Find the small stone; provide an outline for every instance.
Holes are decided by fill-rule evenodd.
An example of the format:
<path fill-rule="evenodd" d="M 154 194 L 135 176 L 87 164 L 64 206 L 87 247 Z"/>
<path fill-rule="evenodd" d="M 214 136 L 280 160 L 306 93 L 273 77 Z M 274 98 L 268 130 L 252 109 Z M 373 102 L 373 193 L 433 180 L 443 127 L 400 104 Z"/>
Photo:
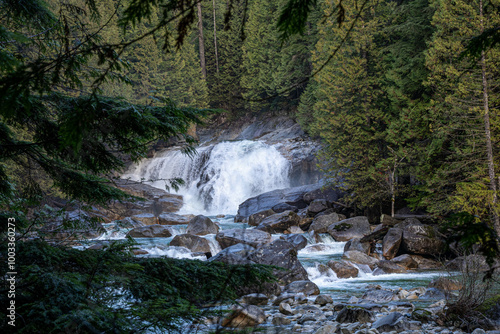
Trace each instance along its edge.
<path fill-rule="evenodd" d="M 322 306 L 324 305 L 333 303 L 333 300 L 331 296 L 327 295 L 320 295 L 318 296 L 317 296 L 314 302 L 316 304 L 318 304 Z"/>
<path fill-rule="evenodd" d="M 291 306 L 287 303 L 280 303 L 279 306 L 279 312 L 285 315 L 290 315 L 294 314 L 292 312 Z"/>
<path fill-rule="evenodd" d="M 241 302 L 245 304 L 256 305 L 266 305 L 268 302 L 268 297 L 264 294 L 258 293 L 254 293 L 252 294 L 246 295 L 241 298 Z"/>
<path fill-rule="evenodd" d="M 287 318 L 280 314 L 278 314 L 274 316 L 272 320 L 272 324 L 276 326 L 280 326 L 287 325 L 291 324 L 291 319 Z"/>

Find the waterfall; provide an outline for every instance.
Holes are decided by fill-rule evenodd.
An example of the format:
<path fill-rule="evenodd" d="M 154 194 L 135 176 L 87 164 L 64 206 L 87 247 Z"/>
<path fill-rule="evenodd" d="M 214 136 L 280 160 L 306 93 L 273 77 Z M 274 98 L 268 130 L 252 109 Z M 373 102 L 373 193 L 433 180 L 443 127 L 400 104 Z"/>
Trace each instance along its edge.
<path fill-rule="evenodd" d="M 222 213 L 227 214 L 236 214 L 239 204 L 249 198 L 271 190 L 289 187 L 289 162 L 280 154 L 276 148 L 259 141 L 245 141 L 222 142 L 212 146 L 201 147 L 197 149 L 198 153 L 194 157 L 190 157 L 179 150 L 167 151 L 151 159 L 146 159 L 135 165 L 122 177 L 138 181 L 151 181 L 151 185 L 165 190 L 165 180 L 176 178 L 181 178 L 186 182 L 177 193 L 184 196 L 184 206 L 180 212 L 211 215 Z"/>

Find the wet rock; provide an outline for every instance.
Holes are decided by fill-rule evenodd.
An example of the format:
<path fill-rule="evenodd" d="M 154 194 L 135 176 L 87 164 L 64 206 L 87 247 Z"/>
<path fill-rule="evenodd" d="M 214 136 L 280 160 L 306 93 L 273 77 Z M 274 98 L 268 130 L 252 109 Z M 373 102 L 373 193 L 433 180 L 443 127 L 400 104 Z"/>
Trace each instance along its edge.
<path fill-rule="evenodd" d="M 264 311 L 258 307 L 254 305 L 243 305 L 234 307 L 231 313 L 227 317 L 222 320 L 222 326 L 236 328 L 253 327 L 266 321 L 266 317 Z"/>
<path fill-rule="evenodd" d="M 401 245 L 404 250 L 409 253 L 423 255 L 428 255 L 434 257 L 436 257 L 443 253 L 445 248 L 445 244 L 436 228 L 432 226 L 423 224 L 413 217 L 405 220 L 402 224 L 404 226 L 403 231 L 403 237 Z"/>
<path fill-rule="evenodd" d="M 316 304 L 323 306 L 327 304 L 332 304 L 333 302 L 333 301 L 332 297 L 328 295 L 321 294 L 317 296 L 314 302 Z"/>
<path fill-rule="evenodd" d="M 273 270 L 273 273 L 278 279 L 281 284 L 288 284 L 294 281 L 307 280 L 309 276 L 297 257 L 297 252 L 294 246 L 290 243 L 284 240 L 278 239 L 269 244 L 259 247 L 255 252 L 251 254 L 250 259 L 257 263 L 277 266 L 287 269 L 285 270 Z"/>
<path fill-rule="evenodd" d="M 155 225 L 160 223 L 158 223 L 158 219 L 155 215 L 148 213 L 143 213 L 141 214 L 133 215 L 131 218 L 135 220 L 140 222 L 145 225 Z"/>
<path fill-rule="evenodd" d="M 309 205 L 307 209 L 307 215 L 312 217 L 319 213 L 328 209 L 329 207 L 329 203 L 324 199 L 314 199 Z"/>
<path fill-rule="evenodd" d="M 420 300 L 427 300 L 434 299 L 438 300 L 445 299 L 446 297 L 444 293 L 442 291 L 435 288 L 428 288 L 424 294 L 419 297 Z"/>
<path fill-rule="evenodd" d="M 222 249 L 226 248 L 233 245 L 240 243 L 247 244 L 253 247 L 257 247 L 264 244 L 271 242 L 271 235 L 268 233 L 263 231 L 252 229 L 228 229 L 220 232 L 216 235 L 216 239 L 219 243 Z"/>
<path fill-rule="evenodd" d="M 357 264 L 363 264 L 367 265 L 373 270 L 378 261 L 378 260 L 363 253 L 359 251 L 348 251 L 343 254 L 343 258 Z"/>
<path fill-rule="evenodd" d="M 309 321 L 310 321 L 314 322 L 318 320 L 318 316 L 315 314 L 303 314 L 297 321 L 297 323 L 302 325 L 303 324 Z"/>
<path fill-rule="evenodd" d="M 406 269 L 399 265 L 391 261 L 386 260 L 382 260 L 377 263 L 376 266 L 381 269 L 386 273 L 390 273 L 388 274 L 395 273 L 402 273 L 406 272 Z"/>
<path fill-rule="evenodd" d="M 343 220 L 333 224 L 328 227 L 327 232 L 337 241 L 346 241 L 350 240 L 354 238 L 362 238 L 366 235 L 371 233 L 370 225 L 368 221 L 367 217 L 362 216 Z"/>
<path fill-rule="evenodd" d="M 248 225 L 253 226 L 258 226 L 262 221 L 263 220 L 268 217 L 275 214 L 276 212 L 271 209 L 269 209 L 250 215 L 248 218 Z"/>
<path fill-rule="evenodd" d="M 435 260 L 431 259 L 418 255 L 411 255 L 412 259 L 416 261 L 418 264 L 418 268 L 421 269 L 427 270 L 428 269 L 439 269 L 443 267 L 441 263 Z"/>
<path fill-rule="evenodd" d="M 163 213 L 158 216 L 158 218 L 159 224 L 164 225 L 182 225 L 187 224 L 189 223 L 189 219 L 184 216 L 173 213 Z"/>
<path fill-rule="evenodd" d="M 233 245 L 224 249 L 209 259 L 210 262 L 215 261 L 221 262 L 229 264 L 250 264 L 255 263 L 248 258 L 252 252 L 255 251 L 255 248 L 249 245 L 240 243 L 239 244 Z"/>
<path fill-rule="evenodd" d="M 339 324 L 335 322 L 335 323 L 326 324 L 317 329 L 314 333 L 315 334 L 328 334 L 337 333 L 337 332 L 339 328 Z"/>
<path fill-rule="evenodd" d="M 275 214 L 268 217 L 263 220 L 255 229 L 264 231 L 270 233 L 282 233 L 292 226 L 299 226 L 300 218 L 295 212 L 291 211 L 286 211 L 284 212 Z"/>
<path fill-rule="evenodd" d="M 184 247 L 189 249 L 193 252 L 201 252 L 205 253 L 207 252 L 211 252 L 209 241 L 204 238 L 188 234 L 181 234 L 175 236 L 169 245 L 172 246 L 177 246 Z"/>
<path fill-rule="evenodd" d="M 274 306 L 278 306 L 281 302 L 293 302 L 295 295 L 294 293 L 282 293 L 274 299 L 272 303 Z"/>
<path fill-rule="evenodd" d="M 338 201 L 343 195 L 342 191 L 338 189 L 333 188 L 329 187 L 323 187 L 319 186 L 318 188 L 314 189 L 312 189 L 304 194 L 303 196 L 303 200 L 308 204 L 318 199 L 323 199 L 329 202 L 331 202 Z"/>
<path fill-rule="evenodd" d="M 357 277 L 359 273 L 359 270 L 351 264 L 345 261 L 334 261 L 332 260 L 328 262 L 328 266 L 335 272 L 338 278 L 348 278 Z"/>
<path fill-rule="evenodd" d="M 358 322 L 361 323 L 365 323 L 372 322 L 374 318 L 374 313 L 365 309 L 357 307 L 344 307 L 338 314 L 336 320 L 341 323 L 354 323 Z"/>
<path fill-rule="evenodd" d="M 285 203 L 280 203 L 272 207 L 272 210 L 276 213 L 281 213 L 286 211 L 290 211 L 297 212 L 299 209 L 295 206 Z"/>
<path fill-rule="evenodd" d="M 198 235 L 216 234 L 220 229 L 218 225 L 214 223 L 211 219 L 207 217 L 202 215 L 198 215 L 189 221 L 186 231 L 187 234 Z"/>
<path fill-rule="evenodd" d="M 172 230 L 168 227 L 157 224 L 155 225 L 151 225 L 139 227 L 133 229 L 128 232 L 127 236 L 130 236 L 134 238 L 158 238 L 160 237 L 167 238 L 172 236 Z"/>
<path fill-rule="evenodd" d="M 158 214 L 170 212 L 175 212 L 179 211 L 183 204 L 182 196 L 170 194 L 166 196 L 164 196 L 156 200 L 155 201 L 153 206 L 154 208 L 155 214 Z"/>
<path fill-rule="evenodd" d="M 331 214 L 319 216 L 313 220 L 309 228 L 309 230 L 311 230 L 317 233 L 327 233 L 328 227 L 331 225 L 340 221 L 339 215 L 336 213 L 331 213 Z"/>
<path fill-rule="evenodd" d="M 293 313 L 291 306 L 287 303 L 283 302 L 279 304 L 279 312 L 285 315 L 292 315 Z"/>
<path fill-rule="evenodd" d="M 376 329 L 380 332 L 390 332 L 394 331 L 399 332 L 406 330 L 405 322 L 406 324 L 406 319 L 400 319 L 404 316 L 398 312 L 393 312 L 379 319 L 372 324 L 371 328 Z"/>
<path fill-rule="evenodd" d="M 287 234 L 289 235 L 284 235 L 280 237 L 282 239 L 289 242 L 294 246 L 297 251 L 302 249 L 306 247 L 307 245 L 307 240 L 303 235 L 299 234 Z"/>
<path fill-rule="evenodd" d="M 300 223 L 299 221 L 299 226 L 302 230 L 307 231 L 309 230 L 311 225 L 313 221 L 313 218 L 307 217 L 305 218 L 301 218 Z"/>
<path fill-rule="evenodd" d="M 360 238 L 354 238 L 350 240 L 349 240 L 344 247 L 344 252 L 354 250 L 362 252 L 368 255 L 370 252 L 371 247 L 369 242 L 360 242 Z"/>
<path fill-rule="evenodd" d="M 287 233 L 292 234 L 301 234 L 306 233 L 298 226 L 291 226 L 291 227 L 287 229 L 284 233 L 287 234 Z"/>
<path fill-rule="evenodd" d="M 57 217 L 61 220 L 43 224 L 42 228 L 38 230 L 39 234 L 47 237 L 51 239 L 62 240 L 69 240 L 92 239 L 99 237 L 105 232 L 105 230 L 101 223 L 87 219 L 91 218 L 85 212 L 78 210 L 74 211 L 66 212 L 64 217 L 65 221 L 63 225 L 62 217 Z"/>
<path fill-rule="evenodd" d="M 269 299 L 265 294 L 259 293 L 252 293 L 254 294 L 249 294 L 242 297 L 241 299 L 241 303 L 245 304 L 254 305 L 267 305 Z"/>
<path fill-rule="evenodd" d="M 464 286 L 460 283 L 458 281 L 443 277 L 438 277 L 440 278 L 434 279 L 428 284 L 429 289 L 430 288 L 435 288 L 442 291 L 452 291 L 461 290 Z"/>
<path fill-rule="evenodd" d="M 392 259 L 391 261 L 407 269 L 415 269 L 418 267 L 418 263 L 409 255 L 408 254 L 405 254 L 401 255 Z"/>
<path fill-rule="evenodd" d="M 285 317 L 285 316 L 279 314 L 275 314 L 272 320 L 272 324 L 275 326 L 285 326 L 291 324 L 291 319 Z"/>
<path fill-rule="evenodd" d="M 377 303 L 388 302 L 394 300 L 397 295 L 394 291 L 378 289 L 372 289 L 367 291 L 366 291 L 361 298 L 362 299 L 372 301 Z"/>
<path fill-rule="evenodd" d="M 394 258 L 397 254 L 399 250 L 402 240 L 403 234 L 403 230 L 400 228 L 396 228 L 394 227 L 389 229 L 387 233 L 383 239 L 382 253 L 385 258 L 389 260 Z"/>
<path fill-rule="evenodd" d="M 308 280 L 303 280 L 301 281 L 296 281 L 292 282 L 285 287 L 284 291 L 287 293 L 303 293 L 306 295 L 318 295 L 320 292 L 318 286 L 314 283 Z"/>

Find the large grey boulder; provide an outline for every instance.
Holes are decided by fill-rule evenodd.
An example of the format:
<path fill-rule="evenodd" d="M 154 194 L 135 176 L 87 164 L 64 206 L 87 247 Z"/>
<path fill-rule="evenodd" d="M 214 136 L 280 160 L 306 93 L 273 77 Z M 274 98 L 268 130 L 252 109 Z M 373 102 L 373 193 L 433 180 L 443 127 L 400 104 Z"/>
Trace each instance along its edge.
<path fill-rule="evenodd" d="M 297 207 L 298 209 L 305 208 L 307 205 L 303 198 L 304 194 L 321 188 L 321 184 L 311 184 L 313 185 L 308 185 L 290 188 L 274 190 L 248 199 L 239 206 L 237 217 L 234 219 L 238 221 L 255 213 L 270 209 L 271 209 L 278 204 L 285 203 Z"/>
<path fill-rule="evenodd" d="M 356 267 L 349 263 L 345 261 L 336 261 L 332 260 L 328 262 L 328 267 L 329 267 L 334 271 L 338 278 L 350 278 L 357 277 L 359 273 L 359 271 Z"/>
<path fill-rule="evenodd" d="M 376 264 L 377 268 L 382 269 L 384 273 L 390 274 L 391 273 L 402 273 L 407 272 L 405 268 L 391 261 L 387 260 L 383 260 L 381 261 L 380 261 Z"/>
<path fill-rule="evenodd" d="M 222 250 L 214 256 L 209 259 L 210 262 L 216 261 L 225 263 L 230 264 L 252 264 L 255 262 L 249 260 L 250 254 L 256 249 L 250 245 L 239 243 L 226 248 Z"/>
<path fill-rule="evenodd" d="M 378 260 L 372 257 L 371 257 L 364 253 L 359 251 L 348 251 L 343 254 L 343 259 L 349 260 L 349 261 L 354 263 L 367 265 L 372 269 L 374 269 L 376 264 L 378 263 Z"/>
<path fill-rule="evenodd" d="M 383 242 L 382 253 L 385 258 L 389 260 L 393 259 L 397 254 L 399 250 L 403 237 L 403 229 L 394 227 L 389 229 L 387 233 L 384 237 Z"/>
<path fill-rule="evenodd" d="M 257 213 L 255 213 L 249 216 L 247 221 L 249 226 L 258 226 L 262 221 L 263 220 L 268 217 L 275 214 L 276 212 L 275 213 L 272 209 L 268 209 Z"/>
<path fill-rule="evenodd" d="M 307 239 L 301 234 L 286 234 L 281 236 L 280 237 L 280 238 L 291 243 L 295 248 L 297 251 L 302 249 L 306 247 L 307 245 Z"/>
<path fill-rule="evenodd" d="M 358 322 L 363 323 L 368 323 L 373 321 L 374 317 L 374 313 L 363 308 L 355 307 L 345 307 L 339 312 L 337 316 L 336 321 L 342 323 L 354 323 Z"/>
<path fill-rule="evenodd" d="M 169 245 L 172 246 L 177 246 L 184 247 L 189 249 L 193 252 L 200 252 L 204 253 L 211 252 L 209 241 L 201 237 L 188 234 L 179 234 L 181 235 L 176 235 Z"/>
<path fill-rule="evenodd" d="M 198 215 L 189 221 L 186 231 L 187 234 L 200 235 L 214 234 L 218 233 L 219 229 L 220 229 L 218 225 L 214 223 L 211 219 L 207 217 L 202 215 Z"/>
<path fill-rule="evenodd" d="M 331 214 L 319 216 L 319 217 L 314 218 L 311 225 L 310 224 L 309 230 L 311 230 L 317 233 L 327 233 L 328 227 L 331 225 L 340 221 L 340 216 L 336 213 L 331 213 Z"/>
<path fill-rule="evenodd" d="M 255 229 L 260 230 L 270 233 L 282 233 L 289 229 L 292 226 L 299 226 L 300 221 L 300 217 L 296 213 L 292 211 L 283 211 L 285 212 L 275 214 L 268 217 L 263 220 Z"/>
<path fill-rule="evenodd" d="M 401 332 L 405 330 L 407 326 L 405 324 L 407 321 L 400 312 L 392 312 L 385 316 L 380 318 L 372 324 L 371 328 L 375 329 L 382 333 L 383 332 L 393 332 L 391 331 Z"/>
<path fill-rule="evenodd" d="M 328 202 L 324 199 L 317 199 L 312 201 L 309 205 L 307 209 L 307 215 L 312 217 L 313 216 L 328 209 L 330 207 Z"/>
<path fill-rule="evenodd" d="M 316 189 L 314 189 L 304 194 L 303 199 L 308 204 L 318 199 L 323 199 L 330 203 L 333 202 L 338 201 L 343 195 L 343 194 L 339 189 L 328 187 L 319 187 Z"/>
<path fill-rule="evenodd" d="M 264 244 L 270 243 L 272 238 L 270 234 L 264 231 L 253 229 L 228 229 L 220 232 L 216 234 L 216 239 L 219 243 L 222 249 L 223 249 L 236 244 L 241 243 L 249 245 L 253 247 L 257 247 Z"/>
<path fill-rule="evenodd" d="M 294 281 L 308 280 L 308 274 L 300 262 L 297 257 L 297 252 L 294 246 L 290 243 L 284 240 L 278 239 L 269 244 L 260 247 L 250 255 L 250 260 L 260 264 L 264 264 L 276 266 L 286 269 L 287 270 L 273 270 L 273 273 L 281 284 L 288 284 Z"/>
<path fill-rule="evenodd" d="M 242 328 L 249 327 L 253 327 L 266 321 L 266 316 L 264 311 L 257 306 L 253 305 L 241 305 L 239 306 L 234 306 L 231 312 L 223 319 L 222 324 L 223 327 Z"/>
<path fill-rule="evenodd" d="M 354 250 L 362 252 L 368 255 L 370 253 L 371 247 L 370 243 L 368 242 L 361 242 L 359 238 L 353 238 L 346 243 L 344 247 L 344 252 Z"/>
<path fill-rule="evenodd" d="M 346 219 L 333 224 L 328 227 L 327 232 L 337 241 L 346 241 L 350 240 L 354 238 L 362 238 L 367 235 L 371 233 L 370 225 L 367 217 L 361 216 L 357 217 Z"/>
<path fill-rule="evenodd" d="M 129 231 L 127 235 L 136 238 L 158 238 L 160 237 L 167 238 L 172 236 L 172 232 L 171 228 L 157 224 L 155 225 L 151 225 L 138 227 L 133 229 Z"/>
<path fill-rule="evenodd" d="M 184 225 L 189 223 L 189 219 L 184 216 L 173 213 L 163 213 L 158 216 L 158 218 L 159 224 L 164 225 Z"/>
<path fill-rule="evenodd" d="M 392 259 L 391 261 L 407 269 L 415 269 L 418 267 L 418 263 L 409 255 L 408 254 L 405 254 L 401 255 Z"/>
<path fill-rule="evenodd" d="M 317 295 L 321 292 L 320 291 L 317 285 L 311 281 L 309 280 L 305 280 L 301 281 L 296 281 L 292 282 L 289 284 L 284 288 L 284 292 L 289 293 L 295 293 L 293 294 L 303 293 L 307 296 L 312 295 Z"/>
<path fill-rule="evenodd" d="M 403 226 L 403 232 L 402 247 L 407 253 L 423 255 L 429 255 L 435 257 L 437 257 L 443 253 L 445 249 L 445 244 L 440 234 L 435 227 L 423 224 L 414 218 L 410 218 L 401 223 Z"/>

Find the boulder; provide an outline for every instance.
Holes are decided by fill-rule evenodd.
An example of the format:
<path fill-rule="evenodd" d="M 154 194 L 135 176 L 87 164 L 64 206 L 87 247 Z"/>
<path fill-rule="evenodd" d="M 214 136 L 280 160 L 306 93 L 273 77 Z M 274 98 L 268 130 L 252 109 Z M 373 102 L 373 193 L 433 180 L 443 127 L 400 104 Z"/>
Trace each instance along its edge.
<path fill-rule="evenodd" d="M 272 211 L 273 211 L 276 213 L 281 213 L 287 211 L 292 211 L 296 212 L 299 210 L 296 206 L 288 204 L 289 203 L 280 203 L 272 207 Z"/>
<path fill-rule="evenodd" d="M 405 254 L 401 255 L 392 259 L 391 261 L 407 269 L 415 269 L 418 267 L 418 263 L 409 255 L 408 254 Z"/>
<path fill-rule="evenodd" d="M 397 295 L 398 294 L 393 291 L 389 290 L 377 289 L 370 289 L 365 292 L 361 298 L 365 300 L 374 301 L 372 302 L 378 303 L 382 303 L 389 302 L 395 299 L 397 299 Z"/>
<path fill-rule="evenodd" d="M 399 332 L 403 331 L 407 328 L 404 327 L 404 321 L 400 321 L 403 316 L 400 312 L 392 312 L 385 316 L 380 318 L 372 324 L 371 328 L 375 329 L 382 333 L 383 332 L 390 332 L 394 331 Z"/>
<path fill-rule="evenodd" d="M 343 194 L 339 189 L 328 187 L 321 187 L 321 186 L 316 189 L 312 189 L 304 194 L 303 196 L 303 200 L 308 204 L 318 199 L 323 199 L 330 203 L 336 201 L 338 201 L 343 195 Z"/>
<path fill-rule="evenodd" d="M 156 214 L 167 213 L 171 212 L 170 213 L 179 211 L 183 204 L 182 196 L 177 195 L 169 194 L 169 196 L 164 196 L 154 201 L 154 210 Z"/>
<path fill-rule="evenodd" d="M 292 211 L 287 211 L 275 214 L 268 217 L 263 220 L 255 229 L 260 230 L 270 233 L 282 233 L 292 226 L 298 226 L 300 221 L 300 217 L 296 213 Z"/>
<path fill-rule="evenodd" d="M 439 300 L 443 300 L 447 297 L 446 296 L 443 291 L 440 290 L 436 288 L 428 288 L 424 294 L 419 297 L 419 300 L 433 300 L 431 299 Z"/>
<path fill-rule="evenodd" d="M 482 255 L 476 254 L 466 256 L 458 257 L 452 260 L 447 262 L 445 265 L 447 269 L 457 271 L 463 271 L 465 270 L 469 272 L 484 271 L 489 270 L 489 266 L 486 261 L 486 257 Z"/>
<path fill-rule="evenodd" d="M 386 260 L 382 260 L 377 263 L 376 266 L 381 269 L 386 273 L 390 274 L 391 273 L 402 273 L 406 272 L 406 269 L 399 265 L 391 261 Z"/>
<path fill-rule="evenodd" d="M 337 333 L 337 332 L 339 328 L 339 324 L 337 323 L 332 323 L 334 322 L 323 325 L 314 332 L 314 334 L 328 334 Z"/>
<path fill-rule="evenodd" d="M 223 319 L 222 324 L 223 327 L 242 328 L 249 327 L 253 327 L 266 321 L 266 316 L 263 310 L 258 307 L 254 305 L 242 305 L 233 307 L 232 312 Z"/>
<path fill-rule="evenodd" d="M 289 242 L 294 246 L 297 251 L 302 249 L 306 247 L 307 245 L 307 239 L 301 234 L 286 234 L 288 235 L 283 235 L 279 238 Z"/>
<path fill-rule="evenodd" d="M 171 228 L 157 224 L 155 225 L 151 225 L 139 227 L 133 229 L 128 232 L 127 236 L 135 238 L 160 238 L 158 237 L 166 238 L 171 237 L 173 233 L 172 232 Z"/>
<path fill-rule="evenodd" d="M 329 203 L 324 199 L 317 199 L 312 201 L 309 205 L 307 209 L 307 215 L 312 217 L 319 213 L 328 209 L 329 207 Z"/>
<path fill-rule="evenodd" d="M 297 252 L 294 246 L 290 243 L 284 240 L 278 239 L 269 244 L 261 246 L 254 252 L 250 255 L 250 259 L 256 263 L 278 266 L 287 270 L 281 270 L 277 269 L 273 270 L 273 273 L 281 284 L 288 284 L 295 281 L 308 280 L 308 275 L 297 257 Z"/>
<path fill-rule="evenodd" d="M 187 248 L 193 252 L 202 252 L 204 253 L 211 252 L 209 241 L 201 237 L 188 234 L 181 234 L 175 236 L 169 245 L 172 246 L 176 246 L 183 247 Z"/>
<path fill-rule="evenodd" d="M 442 291 L 453 291 L 460 290 L 464 287 L 463 286 L 460 282 L 444 277 L 440 277 L 436 279 L 433 279 L 428 285 L 429 288 L 435 288 Z"/>
<path fill-rule="evenodd" d="M 333 302 L 332 296 L 328 295 L 321 294 L 317 296 L 314 302 L 314 304 L 319 304 L 317 305 L 323 306 L 327 304 L 332 304 Z"/>
<path fill-rule="evenodd" d="M 308 280 L 305 280 L 301 281 L 296 281 L 292 282 L 285 287 L 284 290 L 287 293 L 292 293 L 296 294 L 299 293 L 303 293 L 306 295 L 317 295 L 321 292 L 320 291 L 317 285 L 314 283 Z"/>
<path fill-rule="evenodd" d="M 248 217 L 248 225 L 253 226 L 257 226 L 266 218 L 276 213 L 272 209 L 268 209 L 251 215 Z"/>
<path fill-rule="evenodd" d="M 431 259 L 418 255 L 411 255 L 412 259 L 418 264 L 418 268 L 421 269 L 427 270 L 428 269 L 438 269 L 443 267 L 443 265 L 439 262 L 435 260 Z"/>
<path fill-rule="evenodd" d="M 216 261 L 225 263 L 230 264 L 252 264 L 255 262 L 249 260 L 250 254 L 256 249 L 250 245 L 239 243 L 226 248 L 221 251 L 214 256 L 209 259 L 210 262 Z"/>
<path fill-rule="evenodd" d="M 345 307 L 339 312 L 337 316 L 336 321 L 342 323 L 354 323 L 358 322 L 363 323 L 368 323 L 373 321 L 374 317 L 374 313 L 363 308 L 355 307 Z"/>
<path fill-rule="evenodd" d="M 344 247 L 344 252 L 354 250 L 362 252 L 368 255 L 370 253 L 370 249 L 371 249 L 370 243 L 366 242 L 360 242 L 360 238 L 354 238 L 350 240 L 349 240 Z"/>
<path fill-rule="evenodd" d="M 258 196 L 247 199 L 246 201 L 239 205 L 237 217 L 235 219 L 238 221 L 255 213 L 270 209 L 271 209 L 278 204 L 285 203 L 297 207 L 298 209 L 305 208 L 307 205 L 303 198 L 304 194 L 321 188 L 321 184 L 311 184 L 313 185 L 308 185 L 290 188 L 275 190 L 258 195 Z"/>
<path fill-rule="evenodd" d="M 397 254 L 399 250 L 402 240 L 403 234 L 403 230 L 400 228 L 396 228 L 394 227 L 389 229 L 387 233 L 383 239 L 382 253 L 385 258 L 389 260 L 394 258 Z"/>
<path fill-rule="evenodd" d="M 409 253 L 437 257 L 442 254 L 445 248 L 445 244 L 436 228 L 432 226 L 423 224 L 414 218 L 410 218 L 401 223 L 404 226 L 403 231 L 403 236 L 401 245 L 404 250 Z"/>
<path fill-rule="evenodd" d="M 184 225 L 189 223 L 189 219 L 184 216 L 173 213 L 163 213 L 158 216 L 158 218 L 159 224 L 164 225 Z"/>
<path fill-rule="evenodd" d="M 359 273 L 359 270 L 351 264 L 345 261 L 334 261 L 332 260 L 328 262 L 328 266 L 335 272 L 338 278 L 348 278 L 357 277 Z"/>
<path fill-rule="evenodd" d="M 331 214 L 319 216 L 319 217 L 314 218 L 309 228 L 309 230 L 315 231 L 317 233 L 327 233 L 328 227 L 331 225 L 340 221 L 339 215 L 336 213 L 331 213 Z"/>
<path fill-rule="evenodd" d="M 253 247 L 257 247 L 260 245 L 266 244 L 270 242 L 272 238 L 270 234 L 266 232 L 254 229 L 228 229 L 220 232 L 216 234 L 216 239 L 219 243 L 222 249 L 223 249 L 236 244 L 241 243 L 249 245 Z"/>
<path fill-rule="evenodd" d="M 219 230 L 219 226 L 213 222 L 210 218 L 202 215 L 198 215 L 189 221 L 186 231 L 187 234 L 199 235 L 216 234 Z"/>
<path fill-rule="evenodd" d="M 328 227 L 327 232 L 337 241 L 346 241 L 350 240 L 354 238 L 362 238 L 366 235 L 371 233 L 370 225 L 368 221 L 367 217 L 361 216 L 343 220 L 333 224 Z"/>
<path fill-rule="evenodd" d="M 293 313 L 293 312 L 290 305 L 287 303 L 283 302 L 279 304 L 279 312 L 285 315 L 292 315 Z"/>
<path fill-rule="evenodd" d="M 254 294 L 249 294 L 242 297 L 241 299 L 241 303 L 245 304 L 254 305 L 267 305 L 269 299 L 265 294 L 257 293 L 252 293 Z"/>
<path fill-rule="evenodd" d="M 141 214 L 133 215 L 131 218 L 134 220 L 141 222 L 144 225 L 154 225 L 159 224 L 158 222 L 158 218 L 154 215 L 150 213 L 143 213 Z"/>
<path fill-rule="evenodd" d="M 343 258 L 357 264 L 362 264 L 367 265 L 373 270 L 378 261 L 378 260 L 374 258 L 369 256 L 366 254 L 359 251 L 348 251 L 343 254 Z"/>
<path fill-rule="evenodd" d="M 273 326 L 283 326 L 291 324 L 291 319 L 284 317 L 286 316 L 279 314 L 277 314 L 273 316 L 272 321 Z"/>

